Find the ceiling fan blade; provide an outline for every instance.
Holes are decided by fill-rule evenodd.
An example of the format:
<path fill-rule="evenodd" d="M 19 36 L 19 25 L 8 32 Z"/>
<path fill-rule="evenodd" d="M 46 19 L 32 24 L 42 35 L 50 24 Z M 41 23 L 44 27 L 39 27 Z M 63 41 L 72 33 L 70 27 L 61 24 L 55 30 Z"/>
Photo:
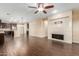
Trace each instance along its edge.
<path fill-rule="evenodd" d="M 51 5 L 43 7 L 46 9 L 53 8 L 54 6 L 55 5 Z"/>
<path fill-rule="evenodd" d="M 27 6 L 30 8 L 36 8 L 38 7 L 31 6 Z"/>
<path fill-rule="evenodd" d="M 38 10 L 33 13 L 35 14 L 39 12 L 39 11 Z"/>
<path fill-rule="evenodd" d="M 48 13 L 44 10 L 43 9 L 43 13 L 47 14 Z"/>

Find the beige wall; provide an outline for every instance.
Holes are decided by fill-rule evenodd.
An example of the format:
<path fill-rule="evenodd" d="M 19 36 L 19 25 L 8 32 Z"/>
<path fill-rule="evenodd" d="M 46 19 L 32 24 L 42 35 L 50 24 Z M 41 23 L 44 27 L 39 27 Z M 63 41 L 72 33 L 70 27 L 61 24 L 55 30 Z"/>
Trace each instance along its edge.
<path fill-rule="evenodd" d="M 63 42 L 72 43 L 72 11 L 69 11 L 65 12 L 51 16 L 50 18 L 49 16 L 48 25 L 48 39 L 56 40 L 59 41 Z M 54 39 L 50 36 L 53 34 L 63 34 L 64 36 L 64 40 L 60 40 Z M 60 22 L 61 21 L 64 23 L 60 24 L 62 23 L 56 24 L 53 23 L 55 22 Z"/>
<path fill-rule="evenodd" d="M 79 10 L 73 10 L 73 42 L 78 43 L 79 43 Z"/>
<path fill-rule="evenodd" d="M 29 32 L 30 36 L 40 37 L 44 37 L 47 36 L 47 27 L 46 23 L 47 25 L 46 21 L 44 22 L 45 19 L 38 19 L 40 20 L 35 20 L 30 22 L 29 27 L 30 27 L 29 30 L 30 34 Z"/>
<path fill-rule="evenodd" d="M 70 43 L 75 42 L 75 43 L 79 43 L 79 10 L 74 10 L 72 11 L 68 11 L 57 14 L 52 16 L 47 19 L 49 20 L 45 19 L 42 19 L 31 21 L 29 25 L 30 26 L 29 30 L 30 34 L 29 32 L 30 36 L 40 37 L 44 37 L 48 36 L 48 39 L 57 40 L 58 41 Z M 19 35 L 23 33 L 26 34 L 27 26 L 27 24 L 22 24 L 24 25 L 20 24 L 17 24 L 17 30 L 15 31 L 15 35 L 16 37 L 21 36 Z M 51 34 L 53 33 L 54 34 L 64 34 L 65 35 L 64 40 L 64 41 L 51 38 Z M 59 21 L 63 21 L 63 23 L 61 24 L 54 24 L 54 22 L 58 22 Z M 23 30 L 20 28 L 24 28 L 24 32 L 20 31 Z"/>
<path fill-rule="evenodd" d="M 63 42 L 72 43 L 72 42 L 79 43 L 79 10 L 74 10 L 72 11 L 68 11 L 57 14 L 52 16 L 47 19 L 49 20 L 45 19 L 42 19 L 31 21 L 29 25 L 30 26 L 29 30 L 30 34 L 29 32 L 30 36 L 40 37 L 44 37 L 48 36 L 48 39 L 55 40 Z M 23 24 L 17 24 L 17 30 L 15 30 L 15 37 L 19 37 L 20 35 L 20 34 L 24 33 L 25 34 L 26 34 L 27 26 L 27 24 L 25 24 L 21 25 Z M 64 41 L 51 38 L 51 34 L 53 33 L 54 34 L 64 34 L 65 35 L 64 40 Z M 54 22 L 58 22 L 59 21 L 63 21 L 63 23 L 61 24 L 54 24 Z M 24 28 L 23 32 L 22 31 L 21 27 L 22 28 Z"/>

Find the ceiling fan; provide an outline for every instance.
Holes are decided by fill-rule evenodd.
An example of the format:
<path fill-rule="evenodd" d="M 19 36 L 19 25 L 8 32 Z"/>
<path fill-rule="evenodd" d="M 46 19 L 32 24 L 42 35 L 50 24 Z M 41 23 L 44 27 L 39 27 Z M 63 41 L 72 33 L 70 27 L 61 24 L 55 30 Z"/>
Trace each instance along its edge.
<path fill-rule="evenodd" d="M 49 9 L 54 7 L 54 5 L 47 5 L 46 7 L 44 3 L 37 3 L 37 5 L 36 3 L 37 7 L 33 6 L 27 6 L 30 8 L 35 8 L 37 10 L 33 13 L 36 14 L 39 12 L 43 12 L 44 14 L 48 14 L 47 13 L 46 9 Z"/>

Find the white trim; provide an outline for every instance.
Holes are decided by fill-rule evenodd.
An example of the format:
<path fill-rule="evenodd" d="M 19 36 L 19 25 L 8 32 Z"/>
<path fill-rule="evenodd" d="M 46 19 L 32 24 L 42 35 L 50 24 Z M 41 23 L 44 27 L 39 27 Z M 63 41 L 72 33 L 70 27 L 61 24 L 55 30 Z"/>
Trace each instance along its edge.
<path fill-rule="evenodd" d="M 60 42 L 72 44 L 72 42 L 68 42 L 67 40 L 67 42 L 63 40 L 54 39 L 53 37 L 53 39 L 49 39 L 47 40 L 52 40 Z"/>

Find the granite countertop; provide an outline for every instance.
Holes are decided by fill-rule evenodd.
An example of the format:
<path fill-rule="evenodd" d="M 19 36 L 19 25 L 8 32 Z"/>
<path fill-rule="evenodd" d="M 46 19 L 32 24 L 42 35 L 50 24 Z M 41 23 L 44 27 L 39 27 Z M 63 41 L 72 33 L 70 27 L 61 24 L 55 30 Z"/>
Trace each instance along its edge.
<path fill-rule="evenodd" d="M 0 33 L 4 33 L 4 31 L 2 30 L 0 30 Z"/>
<path fill-rule="evenodd" d="M 0 29 L 0 33 L 4 33 L 6 31 L 12 31 L 14 30 L 6 29 Z"/>

